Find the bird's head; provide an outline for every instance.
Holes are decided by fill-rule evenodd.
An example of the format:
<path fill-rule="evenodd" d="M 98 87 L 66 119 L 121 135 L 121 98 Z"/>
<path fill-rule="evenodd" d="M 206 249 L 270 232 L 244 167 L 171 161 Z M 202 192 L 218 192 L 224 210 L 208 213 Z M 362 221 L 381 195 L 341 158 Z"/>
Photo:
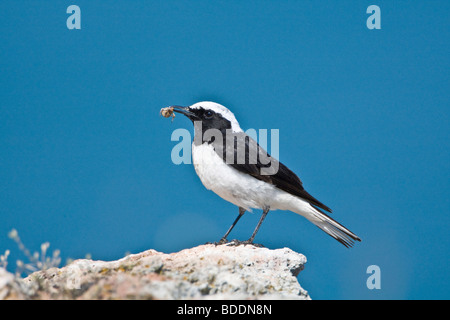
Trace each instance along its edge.
<path fill-rule="evenodd" d="M 206 101 L 202 102 L 199 102 L 187 107 L 177 106 L 171 106 L 174 112 L 180 113 L 186 116 L 194 123 L 197 121 L 201 122 L 203 131 L 210 129 L 217 129 L 223 132 L 230 128 L 234 132 L 243 132 L 233 113 L 224 106 L 214 102 Z"/>

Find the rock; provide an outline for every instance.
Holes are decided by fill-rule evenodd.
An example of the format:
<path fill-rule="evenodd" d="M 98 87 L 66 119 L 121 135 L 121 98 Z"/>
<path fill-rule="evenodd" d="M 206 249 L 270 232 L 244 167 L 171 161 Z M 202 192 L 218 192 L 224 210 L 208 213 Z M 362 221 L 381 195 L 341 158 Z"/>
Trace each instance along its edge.
<path fill-rule="evenodd" d="M 0 300 L 2 300 L 8 297 L 14 298 L 18 298 L 15 294 L 15 292 L 19 292 L 18 291 L 16 287 L 14 275 L 11 274 L 7 272 L 4 268 L 0 268 Z"/>
<path fill-rule="evenodd" d="M 219 245 L 207 244 L 170 254 L 166 254 L 151 250 L 136 254 L 129 255 L 119 260 L 109 262 L 80 259 L 62 268 L 54 268 L 36 272 L 24 279 L 18 279 L 0 268 L 0 299 L 310 299 L 308 294 L 297 281 L 297 276 L 306 262 L 306 257 L 287 248 L 272 250 L 265 248 L 258 248 L 252 245 Z"/>

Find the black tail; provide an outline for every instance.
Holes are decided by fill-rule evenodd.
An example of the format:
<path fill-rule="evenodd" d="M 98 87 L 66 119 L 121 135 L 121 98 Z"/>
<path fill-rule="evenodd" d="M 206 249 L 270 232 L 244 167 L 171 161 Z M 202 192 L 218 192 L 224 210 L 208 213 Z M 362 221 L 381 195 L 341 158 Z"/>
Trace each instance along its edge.
<path fill-rule="evenodd" d="M 336 221 L 331 218 L 320 210 L 314 207 L 315 211 L 314 217 L 309 220 L 329 235 L 334 238 L 348 248 L 354 246 L 354 241 L 362 241 L 359 237 Z"/>

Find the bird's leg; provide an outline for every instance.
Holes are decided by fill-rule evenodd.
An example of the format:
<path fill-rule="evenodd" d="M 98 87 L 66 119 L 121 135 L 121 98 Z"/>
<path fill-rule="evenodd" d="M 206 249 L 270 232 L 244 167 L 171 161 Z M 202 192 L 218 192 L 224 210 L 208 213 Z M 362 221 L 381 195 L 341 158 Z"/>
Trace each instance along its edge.
<path fill-rule="evenodd" d="M 239 220 L 244 214 L 246 210 L 244 208 L 240 207 L 239 208 L 239 214 L 238 216 L 230 227 L 226 233 L 221 239 L 219 242 L 219 244 L 222 244 L 227 242 L 227 237 Z"/>
<path fill-rule="evenodd" d="M 263 221 L 267 215 L 270 209 L 271 208 L 267 206 L 263 208 L 263 212 L 261 217 L 252 235 L 245 243 L 250 244 L 252 244 L 255 237 Z"/>

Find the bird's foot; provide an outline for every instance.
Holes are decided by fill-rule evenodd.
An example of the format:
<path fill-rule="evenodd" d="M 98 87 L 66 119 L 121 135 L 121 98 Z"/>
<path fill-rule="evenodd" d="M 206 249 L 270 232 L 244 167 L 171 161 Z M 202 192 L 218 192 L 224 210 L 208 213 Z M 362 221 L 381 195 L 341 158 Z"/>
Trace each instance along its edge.
<path fill-rule="evenodd" d="M 235 239 L 234 239 L 227 243 L 227 246 L 237 246 L 244 245 L 244 246 L 248 245 L 252 245 L 259 248 L 265 247 L 261 244 L 253 243 L 253 241 L 249 240 L 242 241 Z"/>
<path fill-rule="evenodd" d="M 208 242 L 205 244 L 212 244 L 216 246 L 218 245 L 222 245 L 228 243 L 228 240 L 226 238 L 222 238 L 218 241 L 214 242 Z"/>
<path fill-rule="evenodd" d="M 259 248 L 264 248 L 264 245 L 255 243 L 253 243 L 250 239 L 248 240 L 243 241 L 235 239 L 229 241 L 225 238 L 223 238 L 216 242 L 208 242 L 204 244 L 212 244 L 216 246 L 221 245 L 233 246 L 237 246 L 244 245 L 244 246 L 248 245 L 252 245 Z"/>
<path fill-rule="evenodd" d="M 219 245 L 225 244 L 229 242 L 228 241 L 226 238 L 222 238 L 216 243 Z"/>

